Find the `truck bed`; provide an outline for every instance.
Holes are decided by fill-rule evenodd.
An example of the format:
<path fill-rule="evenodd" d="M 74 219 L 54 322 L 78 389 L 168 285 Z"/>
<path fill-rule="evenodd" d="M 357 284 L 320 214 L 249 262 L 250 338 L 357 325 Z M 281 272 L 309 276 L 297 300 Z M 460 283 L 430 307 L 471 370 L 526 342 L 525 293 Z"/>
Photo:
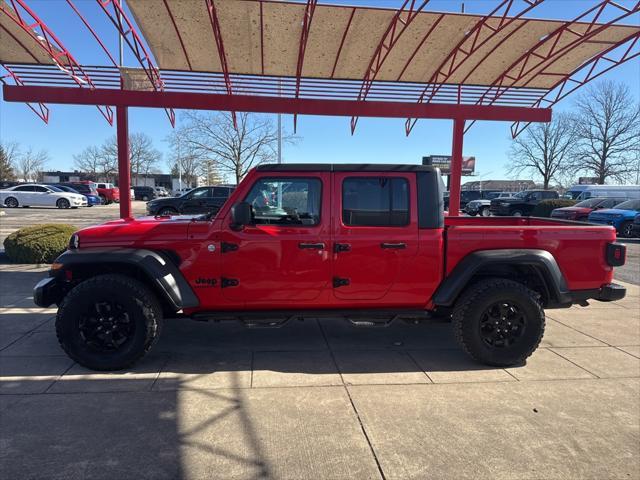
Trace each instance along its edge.
<path fill-rule="evenodd" d="M 616 241 L 616 233 L 614 227 L 562 220 L 531 217 L 446 217 L 445 222 L 446 254 L 445 272 L 447 276 L 464 256 L 477 250 L 500 249 L 539 249 L 548 251 L 554 256 L 566 280 L 570 290 L 584 290 L 598 288 L 604 284 L 612 282 L 613 268 L 607 264 L 605 257 L 606 244 Z M 594 256 L 594 252 L 602 253 Z"/>

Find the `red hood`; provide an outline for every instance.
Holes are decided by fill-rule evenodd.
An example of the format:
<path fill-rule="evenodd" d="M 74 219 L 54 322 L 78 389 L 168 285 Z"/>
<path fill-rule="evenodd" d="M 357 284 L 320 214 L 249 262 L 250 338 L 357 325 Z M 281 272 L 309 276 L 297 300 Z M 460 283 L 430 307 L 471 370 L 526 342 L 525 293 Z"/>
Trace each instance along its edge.
<path fill-rule="evenodd" d="M 192 217 L 177 217 L 141 217 L 131 220 L 115 220 L 96 226 L 86 228 L 78 231 L 80 248 L 89 247 L 142 247 L 160 241 L 164 242 L 173 241 L 185 241 L 187 237 L 189 226 L 193 221 Z"/>

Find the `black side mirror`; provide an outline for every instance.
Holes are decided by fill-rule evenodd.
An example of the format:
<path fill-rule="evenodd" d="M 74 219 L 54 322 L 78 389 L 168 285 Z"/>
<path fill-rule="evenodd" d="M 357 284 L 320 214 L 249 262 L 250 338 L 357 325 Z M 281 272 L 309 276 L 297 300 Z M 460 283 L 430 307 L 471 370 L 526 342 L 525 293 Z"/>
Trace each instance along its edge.
<path fill-rule="evenodd" d="M 240 230 L 246 225 L 250 225 L 252 222 L 252 214 L 251 205 L 246 202 L 238 202 L 232 206 L 231 211 L 231 228 L 235 230 Z"/>

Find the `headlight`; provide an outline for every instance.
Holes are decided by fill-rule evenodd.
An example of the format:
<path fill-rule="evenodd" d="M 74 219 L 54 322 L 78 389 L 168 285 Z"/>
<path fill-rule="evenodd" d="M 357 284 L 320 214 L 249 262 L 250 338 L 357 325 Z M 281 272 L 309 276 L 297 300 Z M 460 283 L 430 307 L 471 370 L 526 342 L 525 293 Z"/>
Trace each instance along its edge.
<path fill-rule="evenodd" d="M 74 233 L 70 238 L 68 248 L 71 250 L 78 249 L 79 247 L 79 235 Z"/>

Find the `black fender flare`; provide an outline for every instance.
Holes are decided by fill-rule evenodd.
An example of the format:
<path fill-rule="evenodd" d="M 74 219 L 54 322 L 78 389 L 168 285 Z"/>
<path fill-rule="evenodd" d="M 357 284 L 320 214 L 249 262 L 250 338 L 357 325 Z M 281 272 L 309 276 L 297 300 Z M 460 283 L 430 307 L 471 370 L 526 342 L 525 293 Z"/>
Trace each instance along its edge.
<path fill-rule="evenodd" d="M 476 274 L 483 268 L 500 265 L 507 265 L 512 266 L 525 265 L 534 267 L 545 283 L 549 295 L 548 304 L 566 305 L 573 303 L 564 277 L 555 259 L 551 253 L 545 250 L 535 249 L 497 249 L 477 251 L 469 254 L 462 259 L 440 285 L 433 296 L 433 304 L 440 306 L 452 306 L 458 297 Z"/>
<path fill-rule="evenodd" d="M 63 265 L 62 270 L 73 270 L 74 266 L 102 264 L 123 264 L 135 267 L 143 272 L 153 283 L 154 290 L 159 291 L 172 307 L 177 311 L 184 308 L 193 308 L 199 306 L 199 300 L 175 263 L 167 254 L 145 249 L 111 248 L 97 249 L 90 248 L 86 249 L 68 250 L 58 257 L 55 262 Z"/>

